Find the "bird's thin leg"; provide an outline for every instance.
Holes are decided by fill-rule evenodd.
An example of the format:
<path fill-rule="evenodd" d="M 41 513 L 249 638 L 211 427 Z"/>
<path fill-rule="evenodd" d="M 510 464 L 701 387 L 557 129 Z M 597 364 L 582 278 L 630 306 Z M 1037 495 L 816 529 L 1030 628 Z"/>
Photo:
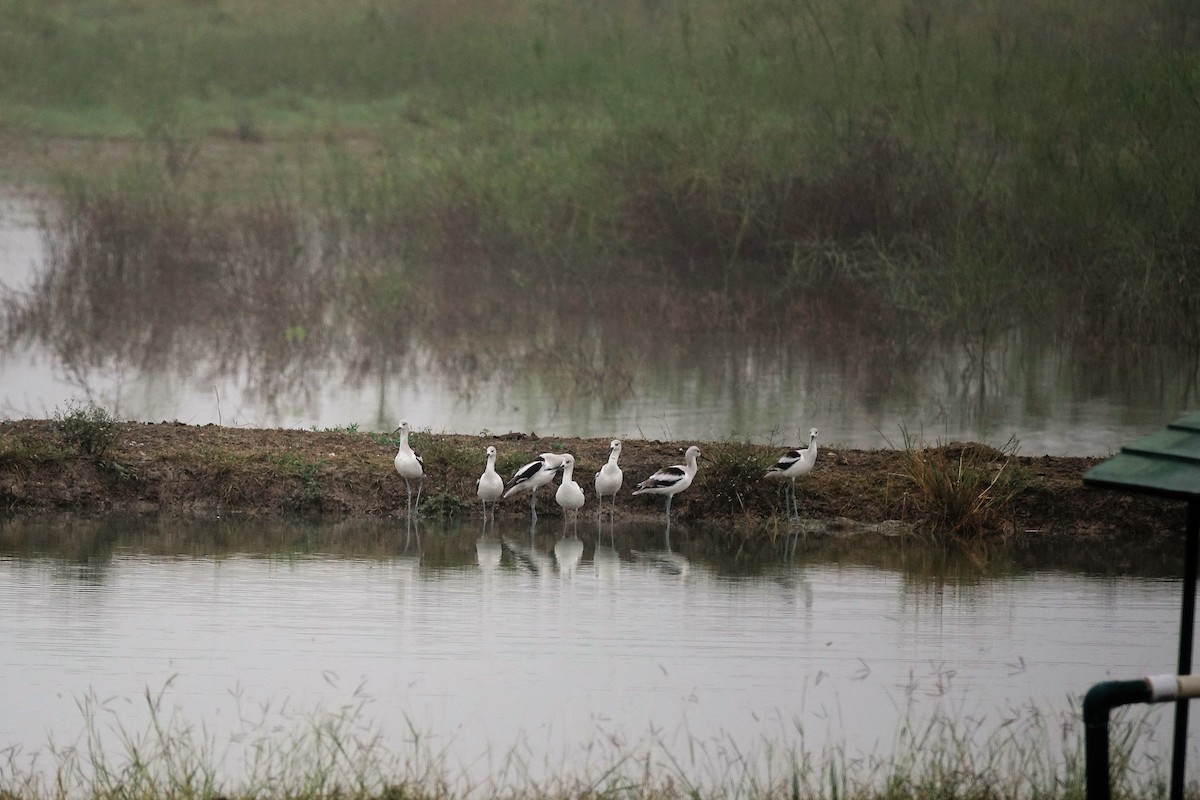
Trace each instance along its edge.
<path fill-rule="evenodd" d="M 673 498 L 673 495 L 668 495 L 666 505 L 666 517 L 669 524 L 671 512 L 671 506 Z"/>
<path fill-rule="evenodd" d="M 416 501 L 414 507 L 414 514 L 419 515 L 419 507 L 421 495 L 423 488 L 423 479 L 418 482 L 418 489 Z"/>
<path fill-rule="evenodd" d="M 532 518 L 535 519 L 537 518 L 536 507 L 536 488 L 531 491 L 531 498 L 530 505 Z"/>
<path fill-rule="evenodd" d="M 407 494 L 407 516 L 411 518 L 412 514 L 412 497 L 411 486 L 409 480 L 405 478 Z"/>

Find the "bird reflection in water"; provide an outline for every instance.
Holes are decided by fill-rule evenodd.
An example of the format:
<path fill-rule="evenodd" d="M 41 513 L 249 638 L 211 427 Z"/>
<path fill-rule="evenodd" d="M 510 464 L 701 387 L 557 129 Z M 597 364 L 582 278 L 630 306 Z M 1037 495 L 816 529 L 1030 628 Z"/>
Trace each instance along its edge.
<path fill-rule="evenodd" d="M 687 557 L 672 550 L 670 531 L 671 527 L 669 519 L 663 532 L 664 548 L 659 550 L 631 550 L 631 557 L 635 562 L 646 565 L 653 571 L 673 575 L 686 576 L 690 570 L 690 562 Z"/>
<path fill-rule="evenodd" d="M 553 574 L 555 569 L 554 559 L 549 555 L 538 550 L 536 534 L 537 520 L 533 516 L 530 523 L 528 543 L 521 542 L 517 537 L 501 536 L 501 542 L 503 549 L 509 553 L 513 562 L 520 571 L 540 576 L 547 576 Z"/>
<path fill-rule="evenodd" d="M 490 535 L 486 533 L 487 522 L 485 518 L 484 524 L 485 532 L 476 539 L 476 560 L 482 574 L 486 576 L 495 573 L 500 565 L 503 553 L 503 546 L 500 539 L 494 535 Z"/>
<path fill-rule="evenodd" d="M 559 574 L 566 578 L 573 576 L 582 558 L 584 550 L 584 544 L 578 536 L 573 534 L 569 536 L 565 536 L 556 542 L 553 549 L 554 557 Z"/>
<path fill-rule="evenodd" d="M 598 515 L 597 522 L 596 541 L 593 553 L 593 564 L 598 581 L 603 585 L 609 585 L 617 583 L 619 577 L 620 565 L 619 555 L 615 547 L 615 524 L 610 517 L 607 527 L 607 533 L 605 530 L 604 515 Z"/>

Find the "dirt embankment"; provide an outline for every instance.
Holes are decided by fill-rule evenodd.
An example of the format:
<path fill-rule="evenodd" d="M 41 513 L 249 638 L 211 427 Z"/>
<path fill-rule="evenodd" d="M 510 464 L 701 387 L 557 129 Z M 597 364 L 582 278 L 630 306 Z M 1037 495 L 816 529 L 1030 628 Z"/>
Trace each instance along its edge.
<path fill-rule="evenodd" d="M 99 513 L 242 514 L 250 516 L 318 515 L 331 517 L 392 516 L 405 512 L 405 485 L 393 469 L 394 448 L 385 440 L 362 433 L 248 429 L 163 423 L 121 423 L 111 444 L 100 456 L 80 455 L 49 420 L 0 422 L 0 509 L 11 515 L 59 512 Z M 1084 488 L 1081 475 L 1101 459 L 1062 457 L 1014 457 L 1005 469 L 1019 471 L 1022 486 L 1008 507 L 1000 534 L 1105 537 L 1153 537 L 1177 534 L 1184 526 L 1185 510 L 1182 503 Z M 479 514 L 474 490 L 488 444 L 497 445 L 503 474 L 541 452 L 572 452 L 577 460 L 576 475 L 593 508 L 592 476 L 607 458 L 608 440 L 541 437 L 519 434 L 490 437 L 420 433 L 412 440 L 425 459 L 424 514 Z M 866 451 L 822 448 L 815 470 L 798 483 L 801 514 L 811 520 L 868 524 L 900 519 L 914 524 L 901 452 L 892 450 Z M 761 479 L 759 470 L 782 451 L 777 448 L 728 443 L 700 443 L 707 456 L 693 486 L 676 498 L 673 508 L 676 519 L 724 519 L 764 524 L 783 517 L 781 484 Z M 617 516 L 631 519 L 662 514 L 662 498 L 629 496 L 635 484 L 662 466 L 681 462 L 681 442 L 626 440 L 620 457 L 626 480 L 617 502 Z M 500 502 L 500 515 L 520 516 L 529 513 L 525 496 Z M 550 515 L 558 514 L 550 493 L 543 488 L 540 508 Z"/>

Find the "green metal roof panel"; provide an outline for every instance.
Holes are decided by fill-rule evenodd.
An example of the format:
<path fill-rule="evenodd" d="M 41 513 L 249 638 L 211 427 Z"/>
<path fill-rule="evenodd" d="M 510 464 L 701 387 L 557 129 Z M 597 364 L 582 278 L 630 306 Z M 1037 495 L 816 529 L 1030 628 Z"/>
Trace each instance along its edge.
<path fill-rule="evenodd" d="M 1166 426 L 1171 429 L 1185 430 L 1200 433 L 1200 412 L 1180 418 Z"/>
<path fill-rule="evenodd" d="M 1163 429 L 1121 448 L 1118 454 L 1088 470 L 1083 477 L 1085 485 L 1186 499 L 1200 497 L 1200 414 L 1194 414 L 1178 419 Z"/>
<path fill-rule="evenodd" d="M 1159 431 L 1121 448 L 1122 453 L 1130 453 L 1200 465 L 1200 432 L 1190 432 L 1169 428 Z"/>

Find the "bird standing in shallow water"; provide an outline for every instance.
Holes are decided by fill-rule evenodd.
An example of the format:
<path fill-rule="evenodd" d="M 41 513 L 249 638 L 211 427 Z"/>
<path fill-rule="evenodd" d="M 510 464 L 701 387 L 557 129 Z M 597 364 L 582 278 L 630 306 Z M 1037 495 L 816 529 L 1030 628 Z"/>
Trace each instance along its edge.
<path fill-rule="evenodd" d="M 487 459 L 485 470 L 477 481 L 477 496 L 481 500 L 485 519 L 488 515 L 488 503 L 492 503 L 492 518 L 494 519 L 496 505 L 504 490 L 504 481 L 495 469 L 495 464 L 497 453 L 495 446 L 488 446 L 486 450 Z"/>
<path fill-rule="evenodd" d="M 394 460 L 395 469 L 404 478 L 408 495 L 408 514 L 410 518 L 419 511 L 420 496 L 424 477 L 423 462 L 420 456 L 413 451 L 409 444 L 410 425 L 406 422 L 401 422 L 399 426 L 393 433 L 400 432 L 400 440 L 397 454 Z M 416 505 L 413 504 L 411 484 L 413 480 L 418 482 Z"/>
<path fill-rule="evenodd" d="M 810 438 L 809 445 L 805 448 L 793 449 L 781 455 L 777 462 L 767 470 L 764 477 L 773 478 L 790 479 L 790 485 L 785 489 L 788 493 L 785 500 L 789 517 L 799 518 L 798 506 L 795 493 L 795 483 L 796 479 L 810 472 L 814 467 L 817 454 L 817 445 L 818 429 L 813 427 L 810 431 Z"/>
<path fill-rule="evenodd" d="M 672 497 L 689 487 L 698 469 L 697 460 L 702 456 L 699 448 L 694 445 L 688 448 L 685 455 L 686 464 L 666 467 L 658 471 L 641 483 L 633 493 L 634 495 L 647 494 L 666 495 L 666 517 L 669 525 Z"/>
<path fill-rule="evenodd" d="M 612 509 L 615 514 L 615 498 L 622 485 L 623 479 L 622 469 L 617 465 L 621 450 L 621 444 L 620 440 L 615 439 L 611 441 L 608 460 L 596 474 L 594 485 L 601 512 L 603 508 L 603 497 L 612 496 Z"/>
<path fill-rule="evenodd" d="M 555 495 L 555 500 L 564 511 L 564 520 L 571 512 L 575 512 L 585 504 L 585 496 L 583 490 L 573 478 L 573 471 L 575 464 L 575 460 L 572 454 L 564 454 L 562 463 L 563 477 Z"/>
<path fill-rule="evenodd" d="M 562 466 L 563 457 L 552 453 L 543 453 L 536 459 L 522 466 L 509 480 L 502 497 L 507 498 L 519 492 L 528 490 L 531 494 L 530 506 L 532 517 L 536 521 L 536 494 L 539 487 L 551 481 L 558 469 Z"/>

